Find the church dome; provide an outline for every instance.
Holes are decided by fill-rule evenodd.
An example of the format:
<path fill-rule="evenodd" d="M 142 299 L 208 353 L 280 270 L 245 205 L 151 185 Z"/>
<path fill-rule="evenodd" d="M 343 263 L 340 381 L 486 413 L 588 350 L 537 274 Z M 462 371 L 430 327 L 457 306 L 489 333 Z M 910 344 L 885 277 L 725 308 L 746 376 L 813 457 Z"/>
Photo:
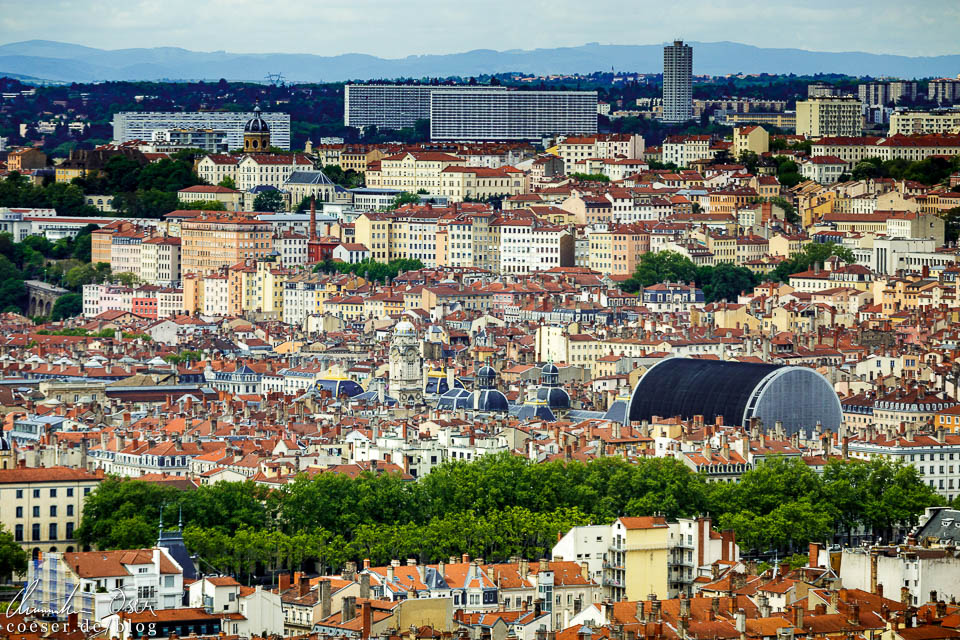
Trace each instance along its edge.
<path fill-rule="evenodd" d="M 414 325 L 410 321 L 406 320 L 401 320 L 394 326 L 394 335 L 400 336 L 401 335 L 415 335 L 416 331 Z"/>
<path fill-rule="evenodd" d="M 328 391 L 334 399 L 344 395 L 349 397 L 353 397 L 363 393 L 363 388 L 356 382 L 352 380 L 336 367 L 330 367 L 316 383 L 316 389 L 318 392 L 323 391 Z"/>
<path fill-rule="evenodd" d="M 477 383 L 477 388 L 486 389 L 490 389 L 494 387 L 497 374 L 493 368 L 485 365 L 478 370 L 476 375 Z"/>
<path fill-rule="evenodd" d="M 548 406 L 551 409 L 571 409 L 571 403 L 569 395 L 562 387 L 545 385 L 538 388 L 536 392 L 536 403 Z"/>
<path fill-rule="evenodd" d="M 265 133 L 269 132 L 269 128 L 266 122 L 262 119 L 259 105 L 254 108 L 254 117 L 246 122 L 244 129 L 244 133 Z"/>
<path fill-rule="evenodd" d="M 454 376 L 452 388 L 447 378 L 447 372 L 442 370 L 430 370 L 427 374 L 424 390 L 425 393 L 431 395 L 442 395 L 453 388 L 465 389 L 465 387 L 462 381 Z"/>
<path fill-rule="evenodd" d="M 542 385 L 551 386 L 559 386 L 559 369 L 552 362 L 542 366 L 540 380 Z"/>

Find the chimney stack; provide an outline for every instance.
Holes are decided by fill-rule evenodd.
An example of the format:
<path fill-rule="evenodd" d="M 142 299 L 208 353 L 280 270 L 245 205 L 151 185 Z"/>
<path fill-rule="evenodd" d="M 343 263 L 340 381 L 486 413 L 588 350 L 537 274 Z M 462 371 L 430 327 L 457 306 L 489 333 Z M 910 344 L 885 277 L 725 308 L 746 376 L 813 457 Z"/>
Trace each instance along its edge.
<path fill-rule="evenodd" d="M 321 609 L 321 619 L 327 619 L 332 613 L 331 588 L 331 584 L 329 580 L 322 580 L 319 585 Z"/>
<path fill-rule="evenodd" d="M 848 608 L 848 620 L 849 624 L 857 626 L 860 624 L 860 607 L 859 603 L 851 603 Z"/>
<path fill-rule="evenodd" d="M 372 621 L 372 610 L 370 601 L 368 600 L 361 603 L 361 640 L 369 640 Z"/>
<path fill-rule="evenodd" d="M 359 597 L 365 599 L 370 599 L 370 575 L 367 573 L 361 573 L 360 576 L 360 584 Z"/>
<path fill-rule="evenodd" d="M 341 624 L 348 622 L 356 617 L 356 596 L 345 596 L 342 601 L 341 614 Z"/>

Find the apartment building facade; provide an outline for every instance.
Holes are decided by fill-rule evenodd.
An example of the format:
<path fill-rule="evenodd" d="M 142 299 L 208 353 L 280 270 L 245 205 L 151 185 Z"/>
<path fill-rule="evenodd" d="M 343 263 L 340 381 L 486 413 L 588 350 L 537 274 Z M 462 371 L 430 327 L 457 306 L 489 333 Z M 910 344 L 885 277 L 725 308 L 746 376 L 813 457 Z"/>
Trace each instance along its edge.
<path fill-rule="evenodd" d="M 687 121 L 693 118 L 692 88 L 692 66 L 693 56 L 692 47 L 678 40 L 672 44 L 664 47 L 663 80 L 663 121 L 671 123 L 678 123 Z"/>
<path fill-rule="evenodd" d="M 513 167 L 488 168 L 482 167 L 467 167 L 458 165 L 445 167 L 441 172 L 441 195 L 447 196 L 452 202 L 462 202 L 468 199 L 479 199 L 507 197 L 524 193 L 524 177 L 523 172 Z"/>
<path fill-rule="evenodd" d="M 0 522 L 5 530 L 12 534 L 16 543 L 36 559 L 41 553 L 76 550 L 78 543 L 74 534 L 81 521 L 85 497 L 99 485 L 103 478 L 103 473 L 95 474 L 82 469 L 74 469 L 63 467 L 30 468 L 10 466 L 0 470 Z"/>
<path fill-rule="evenodd" d="M 645 148 L 644 138 L 636 134 L 597 134 L 592 136 L 570 136 L 559 143 L 558 148 L 559 157 L 563 160 L 565 172 L 569 174 L 574 171 L 577 163 L 590 159 L 642 159 Z"/>
<path fill-rule="evenodd" d="M 890 115 L 889 135 L 946 134 L 960 134 L 960 110 L 945 110 L 943 111 L 895 111 Z"/>
<path fill-rule="evenodd" d="M 824 96 L 796 102 L 796 134 L 814 138 L 829 136 L 859 136 L 862 131 L 862 125 L 861 104 L 859 99 L 849 96 Z"/>
<path fill-rule="evenodd" d="M 685 136 L 671 136 L 664 140 L 662 147 L 662 162 L 674 164 L 678 167 L 687 167 L 695 161 L 712 159 L 714 152 L 710 149 L 711 139 L 710 135 L 689 135 Z"/>
<path fill-rule="evenodd" d="M 461 91 L 476 93 L 501 88 L 485 86 L 472 86 L 458 87 L 450 85 L 374 84 L 347 84 L 344 88 L 344 126 L 362 128 L 372 126 L 382 129 L 394 130 L 414 127 L 417 121 L 431 119 L 431 96 L 434 91 L 455 89 Z"/>
<path fill-rule="evenodd" d="M 247 259 L 254 259 L 268 256 L 272 250 L 272 236 L 270 223 L 234 214 L 221 214 L 206 212 L 198 216 L 183 220 L 181 224 L 181 273 L 207 275 L 219 269 Z"/>
<path fill-rule="evenodd" d="M 181 278 L 181 265 L 180 260 L 181 238 L 165 236 L 146 239 L 140 246 L 140 280 L 146 283 L 163 286 L 171 286 L 179 282 Z"/>
<path fill-rule="evenodd" d="M 432 140 L 492 141 L 513 140 L 537 140 L 556 135 L 594 134 L 597 130 L 597 93 L 593 91 L 515 91 L 499 88 L 477 92 L 454 89 L 440 89 L 431 93 L 430 123 Z"/>
<path fill-rule="evenodd" d="M 244 128 L 248 121 L 258 116 L 266 122 L 269 127 L 271 144 L 282 149 L 290 149 L 290 114 L 276 112 L 231 112 L 199 111 L 197 112 L 120 112 L 115 114 L 112 121 L 113 131 L 113 141 L 118 144 L 135 140 L 150 141 L 153 137 L 154 132 L 175 129 L 212 129 L 223 131 L 229 149 L 242 149 Z"/>
<path fill-rule="evenodd" d="M 443 171 L 452 166 L 465 166 L 465 159 L 443 152 L 406 152 L 386 157 L 369 167 L 366 176 L 367 187 L 396 189 L 413 193 L 423 190 L 432 195 L 443 195 Z"/>

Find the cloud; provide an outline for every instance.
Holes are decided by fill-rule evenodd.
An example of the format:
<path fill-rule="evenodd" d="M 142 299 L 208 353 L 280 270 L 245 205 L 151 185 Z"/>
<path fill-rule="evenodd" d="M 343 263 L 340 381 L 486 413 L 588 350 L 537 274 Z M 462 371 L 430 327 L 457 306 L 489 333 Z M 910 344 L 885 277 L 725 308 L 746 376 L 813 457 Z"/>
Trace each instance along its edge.
<path fill-rule="evenodd" d="M 954 0 L 924 0 L 921 11 L 901 0 L 687 0 L 675 0 L 671 3 L 622 0 L 491 0 L 468 4 L 453 0 L 325 0 L 313 3 L 294 0 L 49 0 L 43 3 L 9 2 L 0 16 L 0 32 L 5 42 L 33 39 L 57 40 L 108 49 L 172 46 L 204 51 L 317 53 L 323 55 L 366 53 L 386 57 L 458 52 L 474 49 L 523 49 L 581 45 L 585 43 L 642 44 L 663 42 L 679 37 L 692 41 L 733 41 L 769 47 L 789 47 L 828 51 L 862 51 L 911 55 L 958 54 L 955 33 L 960 20 L 960 4 Z"/>

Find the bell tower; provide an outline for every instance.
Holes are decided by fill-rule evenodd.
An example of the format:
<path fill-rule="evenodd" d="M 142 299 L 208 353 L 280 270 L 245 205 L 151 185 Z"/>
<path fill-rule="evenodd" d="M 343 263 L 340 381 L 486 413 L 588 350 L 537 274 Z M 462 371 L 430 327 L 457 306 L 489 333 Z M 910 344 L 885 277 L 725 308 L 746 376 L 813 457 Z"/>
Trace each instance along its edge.
<path fill-rule="evenodd" d="M 389 370 L 390 392 L 401 404 L 419 404 L 422 400 L 422 373 L 419 340 L 414 326 L 408 320 L 400 320 L 394 329 L 389 356 Z"/>

